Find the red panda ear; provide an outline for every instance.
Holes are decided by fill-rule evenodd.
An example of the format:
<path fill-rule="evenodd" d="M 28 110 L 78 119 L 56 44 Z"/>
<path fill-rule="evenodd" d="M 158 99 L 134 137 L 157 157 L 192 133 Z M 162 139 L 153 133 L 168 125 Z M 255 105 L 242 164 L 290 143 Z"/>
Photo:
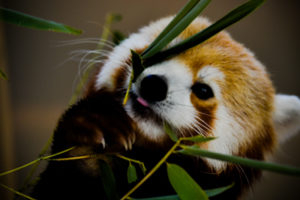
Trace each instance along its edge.
<path fill-rule="evenodd" d="M 291 137 L 299 133 L 300 129 L 300 99 L 296 96 L 295 96 L 279 94 L 275 96 L 274 107 L 273 119 L 275 131 L 277 134 L 279 143 L 282 143 Z"/>

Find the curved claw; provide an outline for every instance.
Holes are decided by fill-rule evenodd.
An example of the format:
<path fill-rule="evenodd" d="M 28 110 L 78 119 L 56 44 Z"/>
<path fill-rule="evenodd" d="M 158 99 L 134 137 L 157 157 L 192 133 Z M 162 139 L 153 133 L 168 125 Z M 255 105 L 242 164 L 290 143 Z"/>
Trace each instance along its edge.
<path fill-rule="evenodd" d="M 103 148 L 104 150 L 106 146 L 106 145 L 104 137 L 103 137 L 100 143 L 102 144 Z"/>

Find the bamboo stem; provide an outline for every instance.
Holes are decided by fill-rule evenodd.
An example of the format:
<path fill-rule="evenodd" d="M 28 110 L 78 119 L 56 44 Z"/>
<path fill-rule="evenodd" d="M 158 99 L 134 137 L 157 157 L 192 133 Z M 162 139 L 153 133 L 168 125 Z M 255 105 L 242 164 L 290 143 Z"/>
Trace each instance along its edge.
<path fill-rule="evenodd" d="M 168 158 L 175 150 L 180 144 L 180 142 L 183 140 L 179 139 L 165 155 L 151 170 L 144 178 L 131 189 L 128 193 L 124 195 L 121 199 L 122 200 L 128 199 L 131 194 L 135 191 L 150 177 L 155 173 L 158 169 Z"/>
<path fill-rule="evenodd" d="M 28 163 L 13 169 L 0 173 L 0 177 L 3 176 L 7 175 L 20 170 L 27 167 L 32 165 L 42 160 L 46 160 L 51 158 L 62 154 L 70 151 L 76 147 L 72 147 L 70 148 L 69 148 L 60 152 L 50 155 L 46 156 L 40 157 Z"/>
<path fill-rule="evenodd" d="M 1 183 L 0 182 L 0 186 L 14 193 L 15 194 L 16 194 L 30 200 L 36 200 L 36 199 L 29 196 L 16 190 Z"/>

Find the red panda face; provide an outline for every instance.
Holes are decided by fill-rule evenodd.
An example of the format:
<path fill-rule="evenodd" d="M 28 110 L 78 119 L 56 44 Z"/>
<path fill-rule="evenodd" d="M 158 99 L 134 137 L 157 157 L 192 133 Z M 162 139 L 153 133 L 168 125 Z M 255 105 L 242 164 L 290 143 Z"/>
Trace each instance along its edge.
<path fill-rule="evenodd" d="M 179 136 L 191 136 L 200 135 L 218 137 L 201 147 L 216 152 L 263 159 L 265 152 L 273 149 L 276 139 L 273 129 L 272 119 L 274 91 L 272 84 L 262 64 L 256 60 L 250 51 L 235 41 L 226 33 L 222 32 L 199 45 L 180 54 L 173 58 L 146 68 L 133 84 L 128 102 L 124 107 L 128 114 L 136 124 L 141 135 L 148 140 L 160 143 L 167 139 L 163 125 L 164 121 L 170 124 Z M 171 18 L 164 18 L 144 28 L 124 41 L 112 51 L 97 77 L 95 84 L 96 89 L 106 88 L 111 91 L 125 91 L 128 86 L 130 75 L 132 68 L 129 63 L 130 57 L 130 50 L 143 51 L 163 29 L 167 25 Z M 178 37 L 170 45 L 178 42 L 198 32 L 210 24 L 205 18 L 198 18 Z M 217 170 L 225 168 L 225 163 L 207 159 L 208 164 Z"/>

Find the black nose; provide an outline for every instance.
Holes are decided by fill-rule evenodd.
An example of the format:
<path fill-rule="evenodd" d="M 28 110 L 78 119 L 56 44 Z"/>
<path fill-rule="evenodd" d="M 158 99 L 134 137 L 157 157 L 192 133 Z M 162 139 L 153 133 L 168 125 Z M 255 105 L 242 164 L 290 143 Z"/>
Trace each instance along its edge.
<path fill-rule="evenodd" d="M 168 89 L 168 86 L 164 77 L 157 75 L 149 75 L 145 77 L 144 77 L 140 85 L 140 90 L 139 90 L 141 97 L 150 102 L 155 102 L 164 100 L 166 98 Z"/>

